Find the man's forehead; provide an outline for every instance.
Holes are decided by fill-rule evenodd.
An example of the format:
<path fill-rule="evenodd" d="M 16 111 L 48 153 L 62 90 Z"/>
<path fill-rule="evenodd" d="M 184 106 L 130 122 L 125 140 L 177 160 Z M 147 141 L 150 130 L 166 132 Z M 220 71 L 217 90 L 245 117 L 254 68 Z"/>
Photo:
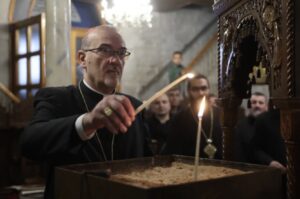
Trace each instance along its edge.
<path fill-rule="evenodd" d="M 95 47 L 97 47 L 103 44 L 114 47 L 125 47 L 125 43 L 123 39 L 120 34 L 115 31 L 114 29 L 110 28 L 99 28 L 92 30 L 89 34 L 89 38 L 91 42 L 91 46 L 92 45 Z"/>
<path fill-rule="evenodd" d="M 191 82 L 191 86 L 208 86 L 208 83 L 206 79 L 202 78 L 198 79 L 193 79 Z"/>
<path fill-rule="evenodd" d="M 164 94 L 156 99 L 159 101 L 168 100 L 168 96 L 165 94 Z"/>
<path fill-rule="evenodd" d="M 262 101 L 266 101 L 266 97 L 265 96 L 257 95 L 252 95 L 250 99 L 250 100 L 254 101 L 252 100 L 256 100 L 257 102 L 257 100 Z"/>
<path fill-rule="evenodd" d="M 170 90 L 168 93 L 168 95 L 176 95 L 180 94 L 180 91 L 178 90 Z"/>

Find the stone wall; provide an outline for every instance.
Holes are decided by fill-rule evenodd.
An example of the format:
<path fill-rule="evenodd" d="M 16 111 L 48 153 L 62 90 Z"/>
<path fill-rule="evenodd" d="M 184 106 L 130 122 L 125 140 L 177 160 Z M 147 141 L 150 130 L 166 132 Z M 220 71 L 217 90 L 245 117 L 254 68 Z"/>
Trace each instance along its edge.
<path fill-rule="evenodd" d="M 167 75 L 163 75 L 163 77 L 142 96 L 139 96 L 140 90 L 142 86 L 148 83 L 150 79 L 154 77 L 170 60 L 172 52 L 178 50 L 182 50 L 186 44 L 190 42 L 207 24 L 213 20 L 215 16 L 213 14 L 211 8 L 205 7 L 194 9 L 187 8 L 169 12 L 153 13 L 152 28 L 144 27 L 132 28 L 134 27 L 119 27 L 119 29 L 124 38 L 129 49 L 132 53 L 125 66 L 122 82 L 122 91 L 130 94 L 139 98 L 144 99 L 148 97 L 168 83 Z M 201 65 L 200 63 L 195 67 L 196 71 L 200 71 L 209 76 L 214 92 L 217 90 L 217 65 L 216 42 L 213 52 L 215 55 L 210 58 L 211 63 L 208 66 L 207 62 Z M 217 24 L 209 30 L 200 38 L 184 53 L 183 64 L 187 65 L 208 40 L 217 30 Z M 209 59 L 209 58 L 206 57 L 203 61 Z"/>
<path fill-rule="evenodd" d="M 7 86 L 9 85 L 9 69 L 10 61 L 9 57 L 10 53 L 10 38 L 9 34 L 8 25 L 0 25 L 0 56 L 1 54 L 0 59 L 0 82 L 1 82 Z"/>

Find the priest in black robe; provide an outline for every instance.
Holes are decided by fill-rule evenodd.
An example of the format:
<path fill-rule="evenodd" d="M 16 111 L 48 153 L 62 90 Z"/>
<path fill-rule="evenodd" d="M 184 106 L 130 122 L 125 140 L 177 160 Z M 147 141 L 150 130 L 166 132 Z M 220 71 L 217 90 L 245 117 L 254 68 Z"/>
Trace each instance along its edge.
<path fill-rule="evenodd" d="M 40 90 L 35 97 L 34 106 L 35 111 L 32 120 L 22 134 L 21 142 L 23 153 L 28 157 L 35 160 L 45 161 L 49 165 L 49 170 L 47 174 L 47 181 L 45 193 L 45 198 L 54 198 L 54 167 L 63 165 L 79 163 L 83 163 L 140 157 L 151 154 L 146 141 L 150 137 L 141 114 L 135 115 L 135 109 L 142 103 L 131 96 L 115 92 L 115 89 L 120 81 L 125 61 L 125 57 L 130 55 L 120 34 L 112 26 L 100 26 L 91 29 L 82 40 L 82 45 L 81 50 L 77 54 L 79 62 L 84 72 L 84 79 L 76 86 L 45 88 Z"/>
<path fill-rule="evenodd" d="M 182 111 L 178 113 L 174 118 L 171 125 L 171 130 L 168 137 L 167 142 L 165 153 L 168 154 L 176 154 L 190 156 L 194 156 L 195 154 L 197 131 L 198 124 L 199 120 L 197 115 L 198 113 L 200 101 L 204 96 L 208 96 L 209 92 L 209 81 L 204 75 L 200 74 L 191 79 L 188 83 L 187 86 L 189 97 L 190 104 Z M 222 131 L 220 121 L 220 115 L 218 109 L 206 102 L 206 108 L 202 120 L 202 127 L 200 149 L 200 157 L 209 158 L 222 159 Z"/>

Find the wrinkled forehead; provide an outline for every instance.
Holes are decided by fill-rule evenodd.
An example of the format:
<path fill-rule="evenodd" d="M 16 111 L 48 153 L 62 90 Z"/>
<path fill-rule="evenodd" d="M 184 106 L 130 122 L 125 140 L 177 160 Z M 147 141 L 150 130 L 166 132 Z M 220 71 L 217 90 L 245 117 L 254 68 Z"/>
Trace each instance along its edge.
<path fill-rule="evenodd" d="M 118 49 L 124 47 L 125 47 L 125 43 L 123 39 L 119 33 L 113 28 L 107 27 L 103 27 L 99 28 L 96 28 L 91 30 L 88 34 L 89 48 L 96 48 L 103 44 L 106 44 L 110 46 L 114 49 Z"/>
<path fill-rule="evenodd" d="M 250 101 L 258 101 L 266 103 L 266 97 L 265 96 L 257 95 L 252 95 L 250 99 Z"/>

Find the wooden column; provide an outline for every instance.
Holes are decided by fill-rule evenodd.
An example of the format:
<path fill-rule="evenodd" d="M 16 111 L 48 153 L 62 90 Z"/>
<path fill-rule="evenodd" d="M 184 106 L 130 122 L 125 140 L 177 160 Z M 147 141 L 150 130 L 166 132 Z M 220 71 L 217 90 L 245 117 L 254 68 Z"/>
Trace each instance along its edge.
<path fill-rule="evenodd" d="M 223 158 L 227 160 L 233 160 L 234 158 L 234 129 L 238 120 L 239 112 L 239 107 L 241 103 L 241 99 L 233 99 L 227 98 L 221 100 L 221 104 L 222 110 L 221 115 L 223 135 Z"/>
<path fill-rule="evenodd" d="M 284 99 L 280 100 L 274 100 L 275 105 L 280 108 L 281 128 L 281 132 L 283 137 L 285 141 L 287 152 L 287 189 L 288 199 L 296 199 L 300 198 L 300 139 L 300 124 L 299 120 L 300 116 L 300 99 Z"/>

